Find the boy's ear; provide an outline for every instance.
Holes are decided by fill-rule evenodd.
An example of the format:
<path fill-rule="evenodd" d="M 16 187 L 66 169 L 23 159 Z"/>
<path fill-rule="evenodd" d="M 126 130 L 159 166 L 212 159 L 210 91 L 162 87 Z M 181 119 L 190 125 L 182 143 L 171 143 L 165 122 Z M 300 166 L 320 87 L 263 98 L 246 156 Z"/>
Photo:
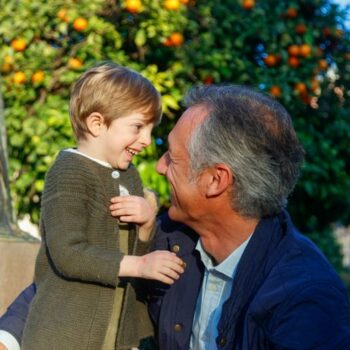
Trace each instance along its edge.
<path fill-rule="evenodd" d="M 220 163 L 208 169 L 206 188 L 206 197 L 214 197 L 218 196 L 227 191 L 231 189 L 233 181 L 233 175 L 230 167 L 223 163 Z"/>
<path fill-rule="evenodd" d="M 92 112 L 86 119 L 86 125 L 90 134 L 96 137 L 100 135 L 101 131 L 105 126 L 105 123 L 104 118 L 101 114 L 97 112 Z"/>

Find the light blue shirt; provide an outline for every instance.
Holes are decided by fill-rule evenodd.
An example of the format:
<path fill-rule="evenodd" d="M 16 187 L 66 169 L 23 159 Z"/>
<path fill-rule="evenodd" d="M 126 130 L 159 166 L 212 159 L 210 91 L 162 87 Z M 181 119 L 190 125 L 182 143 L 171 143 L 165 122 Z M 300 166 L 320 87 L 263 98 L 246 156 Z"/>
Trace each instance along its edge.
<path fill-rule="evenodd" d="M 211 258 L 204 250 L 199 239 L 196 248 L 200 253 L 202 261 L 205 267 L 205 270 L 200 293 L 198 297 L 193 321 L 190 345 L 190 350 L 213 350 L 217 349 L 216 342 L 216 338 L 218 334 L 217 326 L 220 319 L 222 307 L 225 301 L 229 298 L 233 284 L 233 280 L 237 266 L 250 239 L 251 236 L 237 248 L 222 262 L 218 265 L 214 266 Z"/>

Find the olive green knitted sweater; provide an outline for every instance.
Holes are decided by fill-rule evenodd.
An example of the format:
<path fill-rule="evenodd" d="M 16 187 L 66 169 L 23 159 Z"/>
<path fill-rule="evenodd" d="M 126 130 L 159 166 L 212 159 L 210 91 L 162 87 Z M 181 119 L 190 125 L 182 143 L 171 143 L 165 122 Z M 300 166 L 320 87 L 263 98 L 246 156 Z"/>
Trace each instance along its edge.
<path fill-rule="evenodd" d="M 117 220 L 111 216 L 108 209 L 111 197 L 119 195 L 119 185 L 126 187 L 130 194 L 142 196 L 142 185 L 137 172 L 132 165 L 125 171 L 119 171 L 119 179 L 112 176 L 113 169 L 103 166 L 79 154 L 62 151 L 47 174 L 44 192 L 41 201 L 41 225 L 42 242 L 36 263 L 35 280 L 37 287 L 37 292 L 32 304 L 23 335 L 22 350 L 29 350 L 86 350 L 100 350 L 102 346 L 111 315 L 115 289 L 122 286 L 125 290 L 120 316 L 116 349 L 125 349 L 138 345 L 140 339 L 153 333 L 139 279 L 118 278 L 119 265 L 123 256 L 119 248 L 119 232 Z M 135 226 L 130 224 L 129 237 L 129 254 L 143 255 L 148 249 L 148 244 L 137 240 Z"/>

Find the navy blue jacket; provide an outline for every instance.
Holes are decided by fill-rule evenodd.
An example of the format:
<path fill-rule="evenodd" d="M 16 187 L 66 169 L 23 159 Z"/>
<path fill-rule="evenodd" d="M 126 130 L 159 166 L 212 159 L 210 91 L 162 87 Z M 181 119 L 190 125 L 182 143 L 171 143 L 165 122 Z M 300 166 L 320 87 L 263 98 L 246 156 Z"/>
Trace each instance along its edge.
<path fill-rule="evenodd" d="M 279 215 L 262 219 L 255 231 L 238 265 L 231 296 L 223 307 L 222 316 L 218 326 L 219 334 L 217 341 L 219 349 L 242 350 L 285 349 L 303 349 L 346 350 L 350 349 L 350 305 L 345 288 L 332 268 L 314 244 L 297 232 L 285 211 Z M 154 249 L 165 249 L 175 251 L 187 264 L 186 270 L 179 280 L 169 287 L 159 283 L 153 283 L 149 301 L 151 316 L 156 325 L 158 342 L 160 350 L 187 350 L 189 346 L 193 316 L 203 274 L 203 267 L 198 252 L 193 250 L 199 237 L 190 229 L 163 216 L 155 240 Z M 30 301 L 36 291 L 33 284 L 19 296 L 0 320 L 0 328 L 9 331 L 20 341 L 21 335 Z"/>
<path fill-rule="evenodd" d="M 33 298 L 35 294 L 36 290 L 35 284 L 32 284 L 24 290 L 9 307 L 4 315 L 0 319 L 0 329 L 7 331 L 13 335 L 17 340 L 20 345 L 21 343 L 22 334 L 24 327 L 25 323 L 29 310 L 30 303 Z"/>
<path fill-rule="evenodd" d="M 336 349 L 343 350 L 350 349 L 350 305 L 346 290 L 336 273 L 316 246 L 308 239 L 299 233 L 293 225 L 286 211 L 279 215 L 262 219 L 258 225 L 238 265 L 231 296 L 224 305 L 218 328 L 219 335 L 216 340 L 219 349 L 236 350 L 289 349 L 320 349 L 329 350 Z M 203 268 L 198 252 L 194 250 L 198 238 L 195 233 L 183 225 L 175 223 L 165 216 L 162 221 L 155 242 L 155 249 L 168 249 L 176 252 L 187 263 L 186 272 L 170 288 L 160 284 L 156 284 L 151 294 L 150 303 L 150 312 L 157 329 L 157 338 L 160 350 L 184 350 L 189 348 L 192 323 L 197 297 L 200 290 Z"/>

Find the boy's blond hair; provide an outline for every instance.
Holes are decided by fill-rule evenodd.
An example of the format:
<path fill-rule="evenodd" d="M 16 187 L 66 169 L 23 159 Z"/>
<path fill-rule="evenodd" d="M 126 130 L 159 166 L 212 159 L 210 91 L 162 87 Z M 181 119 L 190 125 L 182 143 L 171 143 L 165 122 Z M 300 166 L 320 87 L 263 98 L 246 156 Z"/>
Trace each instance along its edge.
<path fill-rule="evenodd" d="M 85 138 L 87 132 L 86 119 L 91 113 L 96 112 L 100 113 L 104 118 L 106 125 L 109 126 L 113 120 L 126 116 L 134 112 L 139 112 L 146 116 L 149 121 L 156 124 L 160 121 L 161 115 L 161 100 L 160 95 L 151 82 L 135 71 L 111 62 L 104 62 L 88 70 L 77 80 L 72 89 L 70 101 L 70 117 L 73 130 L 77 139 Z"/>

